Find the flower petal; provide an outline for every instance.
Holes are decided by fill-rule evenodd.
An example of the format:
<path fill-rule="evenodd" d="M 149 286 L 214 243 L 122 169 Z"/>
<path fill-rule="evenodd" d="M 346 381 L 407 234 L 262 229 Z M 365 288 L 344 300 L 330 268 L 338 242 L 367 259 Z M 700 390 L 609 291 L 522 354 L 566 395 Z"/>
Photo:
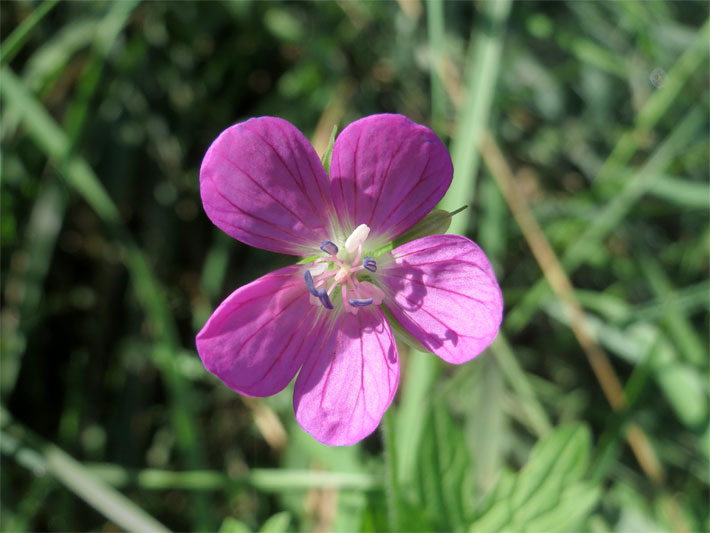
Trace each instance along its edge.
<path fill-rule="evenodd" d="M 197 336 L 196 342 L 198 352 L 206 368 L 233 390 L 251 396 L 267 396 L 277 393 L 289 383 L 321 337 L 326 321 L 318 320 L 319 308 L 310 303 L 307 290 L 302 275 L 302 267 L 294 265 L 270 273 L 236 290 L 218 307 Z"/>
<path fill-rule="evenodd" d="M 391 253 L 393 260 L 388 263 L 381 262 L 378 278 L 388 296 L 383 302 L 395 318 L 406 330 L 426 347 L 447 362 L 458 364 L 468 361 L 483 351 L 496 337 L 502 319 L 503 303 L 501 291 L 491 266 L 483 251 L 469 239 L 456 235 L 436 235 L 415 240 L 394 249 Z"/>
<path fill-rule="evenodd" d="M 449 187 L 453 174 L 451 159 L 445 146 L 431 130 L 415 123 L 402 115 L 382 114 L 363 118 L 347 126 L 337 138 L 333 147 L 331 170 L 331 187 L 333 200 L 341 223 L 348 233 L 360 224 L 365 224 L 371 228 L 376 245 L 388 242 L 404 232 L 431 211 Z"/>
<path fill-rule="evenodd" d="M 328 178 L 314 149 L 300 131 L 283 119 L 271 117 L 260 117 L 237 124 L 223 131 L 207 150 L 200 171 L 200 191 L 205 211 L 214 224 L 231 236 L 249 245 L 277 252 L 298 255 L 314 254 L 323 239 L 332 234 L 329 216 L 332 210 Z"/>
<path fill-rule="evenodd" d="M 328 445 L 349 445 L 358 442 L 374 431 L 395 395 L 399 378 L 398 354 L 391 330 L 380 308 L 361 308 L 356 314 L 342 313 L 334 317 L 331 333 L 322 338 L 322 343 L 305 363 L 297 379 L 294 394 L 294 411 L 301 427 L 319 441 Z"/>

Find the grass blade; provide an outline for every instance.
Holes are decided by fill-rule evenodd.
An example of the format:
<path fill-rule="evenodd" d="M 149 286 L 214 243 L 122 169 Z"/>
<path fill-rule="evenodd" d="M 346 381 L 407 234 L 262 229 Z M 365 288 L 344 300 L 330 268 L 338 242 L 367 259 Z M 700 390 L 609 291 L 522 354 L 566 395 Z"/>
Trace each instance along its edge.
<path fill-rule="evenodd" d="M 662 174 L 665 168 L 683 149 L 705 122 L 706 111 L 699 106 L 691 109 L 683 119 L 656 150 L 647 162 L 626 181 L 621 190 L 601 210 L 587 228 L 562 255 L 561 261 L 569 275 L 585 262 L 590 245 L 598 243 L 617 227 L 635 204 L 652 185 L 654 178 Z M 550 289 L 542 278 L 528 290 L 515 309 L 511 310 L 506 319 L 506 327 L 513 332 L 519 332 L 527 323 Z"/>
<path fill-rule="evenodd" d="M 428 37 L 429 41 L 430 67 L 431 109 L 431 123 L 434 130 L 439 134 L 443 133 L 444 121 L 446 110 L 446 94 L 442 79 L 444 48 L 445 44 L 444 39 L 445 32 L 444 25 L 444 4 L 442 0 L 428 0 L 426 4 L 427 24 Z"/>
<path fill-rule="evenodd" d="M 41 105 L 26 89 L 9 68 L 2 66 L 0 71 L 3 81 L 2 98 L 19 113 L 31 136 L 54 164 L 67 182 L 94 210 L 102 219 L 114 236 L 123 245 L 126 265 L 131 275 L 136 294 L 152 323 L 154 334 L 158 340 L 153 351 L 153 360 L 160 370 L 170 396 L 173 421 L 179 445 L 190 468 L 197 469 L 205 464 L 203 447 L 198 438 L 193 412 L 194 406 L 190 385 L 183 377 L 177 365 L 176 355 L 180 344 L 175 324 L 161 288 L 154 276 L 143 254 L 123 224 L 117 207 L 84 159 L 71 153 L 71 145 L 66 135 Z M 196 494 L 197 509 L 203 529 L 209 529 L 208 513 L 203 511 L 208 502 L 200 495 Z"/>
<path fill-rule="evenodd" d="M 478 36 L 468 53 L 468 75 L 466 85 L 468 89 L 464 104 L 457 118 L 451 150 L 455 176 L 451 186 L 438 207 L 452 212 L 463 204 L 473 203 L 480 158 L 477 146 L 477 140 L 482 129 L 487 123 L 501 55 L 504 29 L 511 5 L 511 0 L 500 0 L 493 2 L 482 2 L 483 18 L 488 26 L 484 29 L 479 26 L 476 30 Z M 468 217 L 458 216 L 451 221 L 450 233 L 465 235 L 468 223 Z"/>
<path fill-rule="evenodd" d="M 26 17 L 19 26 L 16 27 L 8 37 L 4 40 L 0 49 L 0 63 L 5 64 L 12 60 L 21 49 L 33 28 L 57 5 L 58 0 L 45 0 Z"/>
<path fill-rule="evenodd" d="M 15 457 L 20 464 L 31 469 L 36 474 L 49 473 L 71 491 L 107 518 L 127 531 L 156 532 L 169 531 L 164 526 L 127 498 L 97 478 L 80 463 L 53 444 L 44 442 L 16 423 L 12 423 L 0 431 L 2 453 Z M 3 409 L 3 426 L 7 425 L 9 416 Z M 16 438 L 17 433 L 21 435 L 20 439 Z"/>

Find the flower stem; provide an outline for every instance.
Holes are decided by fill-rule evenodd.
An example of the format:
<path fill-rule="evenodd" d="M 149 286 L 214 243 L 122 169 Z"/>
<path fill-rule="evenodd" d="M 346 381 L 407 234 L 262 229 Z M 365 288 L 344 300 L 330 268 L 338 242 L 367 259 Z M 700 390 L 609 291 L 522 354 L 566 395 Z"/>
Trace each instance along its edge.
<path fill-rule="evenodd" d="M 385 488 L 389 531 L 400 531 L 399 492 L 399 488 L 397 470 L 397 461 L 394 420 L 394 408 L 390 407 L 383 417 L 381 426 L 384 449 L 385 469 Z"/>

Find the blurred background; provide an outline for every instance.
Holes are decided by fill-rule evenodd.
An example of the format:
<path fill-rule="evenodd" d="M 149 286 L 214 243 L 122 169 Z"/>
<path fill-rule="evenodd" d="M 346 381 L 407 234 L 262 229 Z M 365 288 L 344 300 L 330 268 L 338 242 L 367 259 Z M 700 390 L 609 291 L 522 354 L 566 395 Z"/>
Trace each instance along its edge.
<path fill-rule="evenodd" d="M 708 177 L 708 3 L 687 1 L 561 2 L 460 1 L 186 2 L 45 2 L 0 2 L 2 189 L 0 217 L 2 304 L 0 444 L 2 462 L 0 524 L 4 531 L 161 530 L 194 531 L 708 531 L 710 432 L 708 426 L 709 186 Z M 291 404 L 292 386 L 274 398 L 250 399 L 234 394 L 204 370 L 194 349 L 194 336 L 220 300 L 241 285 L 292 261 L 233 241 L 210 224 L 201 207 L 197 175 L 204 151 L 223 128 L 253 116 L 272 115 L 290 120 L 323 152 L 333 127 L 382 111 L 402 114 L 433 128 L 452 151 L 455 182 L 441 206 L 450 210 L 469 204 L 450 229 L 476 239 L 495 265 L 507 308 L 500 336 L 488 352 L 460 368 L 403 347 L 401 388 L 380 429 L 356 447 L 330 449 L 317 443 L 295 424 Z"/>

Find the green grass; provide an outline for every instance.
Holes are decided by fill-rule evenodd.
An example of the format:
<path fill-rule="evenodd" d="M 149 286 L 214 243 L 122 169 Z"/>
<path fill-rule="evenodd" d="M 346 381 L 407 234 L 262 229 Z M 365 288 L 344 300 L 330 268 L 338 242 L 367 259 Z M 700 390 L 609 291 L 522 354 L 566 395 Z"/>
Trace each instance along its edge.
<path fill-rule="evenodd" d="M 335 531 L 707 531 L 710 451 L 708 338 L 710 231 L 709 227 L 708 4 L 700 2 L 323 2 L 301 3 L 263 2 L 0 2 L 1 193 L 0 529 L 4 531 L 68 530 Z M 394 111 L 433 128 L 452 151 L 455 181 L 439 207 L 456 213 L 448 231 L 472 237 L 488 253 L 503 288 L 506 308 L 502 331 L 488 352 L 459 368 L 403 346 L 401 387 L 379 430 L 355 447 L 328 449 L 298 428 L 291 406 L 292 386 L 273 397 L 246 403 L 204 370 L 194 349 L 194 335 L 228 293 L 289 260 L 233 241 L 211 225 L 200 204 L 198 174 L 208 144 L 227 126 L 255 115 L 282 116 L 310 136 L 323 116 L 341 129 L 360 116 Z M 522 193 L 569 277 L 595 343 L 604 349 L 624 388 L 628 406 L 613 413 L 576 340 L 561 303 L 550 289 L 478 149 L 485 129 L 501 148 Z M 628 427 L 640 427 L 665 475 L 659 482 L 647 479 L 625 440 Z M 282 445 L 269 431 L 286 434 Z"/>

